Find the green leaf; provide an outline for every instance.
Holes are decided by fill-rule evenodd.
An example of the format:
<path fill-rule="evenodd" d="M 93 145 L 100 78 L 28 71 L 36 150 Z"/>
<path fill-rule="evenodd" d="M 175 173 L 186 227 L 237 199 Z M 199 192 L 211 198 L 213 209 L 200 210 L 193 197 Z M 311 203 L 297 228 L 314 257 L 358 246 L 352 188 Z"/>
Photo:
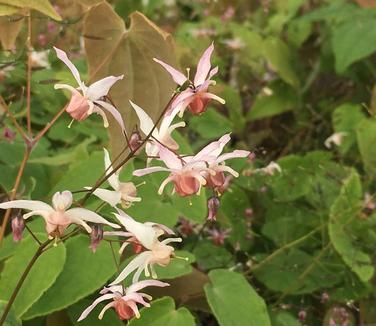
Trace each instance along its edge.
<path fill-rule="evenodd" d="M 333 27 L 332 44 L 333 50 L 335 57 L 335 65 L 337 73 L 342 73 L 353 63 L 372 54 L 376 51 L 376 30 L 375 26 L 376 22 L 376 14 L 372 10 L 369 15 L 363 15 L 359 17 L 353 17 L 340 24 Z"/>
<path fill-rule="evenodd" d="M 256 292 L 242 275 L 231 271 L 218 269 L 220 270 L 214 270 L 209 273 L 211 284 L 207 284 L 204 288 L 208 302 L 216 318 L 221 326 L 234 326 L 238 325 L 259 326 L 261 325 L 266 326 L 271 325 L 264 301 Z"/>
<path fill-rule="evenodd" d="M 26 8 L 36 10 L 50 17 L 55 20 L 59 21 L 63 20 L 62 19 L 48 0 L 0 0 L 0 4 L 9 5 L 21 8 Z"/>
<path fill-rule="evenodd" d="M 359 124 L 357 130 L 356 129 L 357 135 L 357 140 L 362 160 L 366 171 L 369 176 L 373 178 L 376 176 L 376 148 L 374 145 L 376 142 L 376 120 L 371 118 L 366 120 L 365 120 Z"/>
<path fill-rule="evenodd" d="M 4 16 L 11 15 L 17 13 L 20 9 L 16 7 L 8 5 L 2 4 L 0 4 L 0 16 Z"/>
<path fill-rule="evenodd" d="M 144 109 L 155 122 L 168 102 L 175 86 L 169 74 L 159 65 L 153 61 L 153 56 L 175 66 L 174 51 L 171 36 L 159 28 L 138 11 L 130 15 L 130 28 L 126 29 L 124 20 L 116 14 L 109 3 L 103 2 L 91 8 L 85 16 L 83 34 L 91 36 L 84 39 L 90 75 L 90 81 L 94 81 L 107 76 L 125 74 L 124 79 L 116 83 L 112 89 L 110 95 L 123 117 L 128 131 L 132 130 L 139 120 L 128 102 L 131 100 Z M 118 153 L 125 147 L 125 140 L 117 123 L 110 117 L 110 129 L 108 127 L 113 156 Z"/>
<path fill-rule="evenodd" d="M 108 243 L 102 242 L 98 247 L 96 252 L 94 253 L 88 248 L 90 243 L 89 237 L 84 235 L 71 238 L 66 241 L 67 257 L 63 270 L 53 285 L 27 312 L 24 316 L 25 319 L 31 319 L 35 317 L 49 314 L 55 311 L 61 310 L 80 300 L 103 286 L 105 283 L 117 270 L 113 260 L 111 248 Z M 117 250 L 117 245 L 114 250 Z"/>
<path fill-rule="evenodd" d="M 17 317 L 12 307 L 7 316 L 7 317 L 4 322 L 3 326 L 21 326 L 22 324 L 21 320 Z M 3 313 L 3 311 L 7 303 L 6 301 L 0 301 L 0 317 Z"/>
<path fill-rule="evenodd" d="M 258 95 L 255 101 L 249 111 L 247 115 L 247 120 L 256 120 L 274 116 L 295 109 L 299 105 L 299 101 L 296 93 L 291 87 L 286 84 L 277 81 L 272 83 L 268 86 L 268 90 L 267 94 L 264 89 Z"/>
<path fill-rule="evenodd" d="M 173 299 L 169 297 L 165 297 L 160 299 L 152 301 L 150 308 L 144 308 L 140 311 L 141 315 L 141 319 L 133 319 L 129 322 L 128 326 L 142 326 L 146 325 L 161 326 L 195 326 L 196 324 L 193 315 L 189 311 L 189 310 L 183 307 L 175 310 L 175 304 Z"/>
<path fill-rule="evenodd" d="M 61 244 L 48 250 L 39 257 L 33 266 L 18 294 L 13 305 L 14 312 L 18 317 L 23 315 L 43 294 L 54 282 L 62 270 L 64 265 L 66 254 L 66 250 L 64 244 Z M 30 236 L 26 236 L 19 244 L 12 257 L 5 262 L 4 268 L 1 274 L 0 283 L 0 299 L 5 301 L 9 299 L 17 283 L 30 260 L 37 250 L 38 246 L 34 239 Z M 35 234 L 38 238 L 42 239 L 43 234 Z"/>
<path fill-rule="evenodd" d="M 284 41 L 277 38 L 271 37 L 266 39 L 264 43 L 264 55 L 271 65 L 277 72 L 281 78 L 287 83 L 291 85 L 295 88 L 297 88 L 301 85 L 294 66 L 294 60 L 293 55 L 291 51 Z"/>
<path fill-rule="evenodd" d="M 339 196 L 331 208 L 330 213 L 329 234 L 332 244 L 345 263 L 361 280 L 365 282 L 371 279 L 374 273 L 374 269 L 372 260 L 369 254 L 365 253 L 356 241 L 361 235 L 357 235 L 353 232 L 354 224 L 361 223 L 361 220 L 357 220 L 357 216 L 361 210 L 363 201 L 363 194 L 359 176 L 354 169 L 350 176 L 345 180 Z"/>
<path fill-rule="evenodd" d="M 223 246 L 215 246 L 211 241 L 207 240 L 200 240 L 194 250 L 194 254 L 197 260 L 197 264 L 201 270 L 209 270 L 218 268 L 222 268 L 229 267 L 234 264 L 233 258 L 230 252 L 226 250 Z"/>
<path fill-rule="evenodd" d="M 272 313 L 271 316 L 272 326 L 299 326 L 301 325 L 299 322 L 297 317 L 286 311 L 280 311 L 276 313 Z"/>

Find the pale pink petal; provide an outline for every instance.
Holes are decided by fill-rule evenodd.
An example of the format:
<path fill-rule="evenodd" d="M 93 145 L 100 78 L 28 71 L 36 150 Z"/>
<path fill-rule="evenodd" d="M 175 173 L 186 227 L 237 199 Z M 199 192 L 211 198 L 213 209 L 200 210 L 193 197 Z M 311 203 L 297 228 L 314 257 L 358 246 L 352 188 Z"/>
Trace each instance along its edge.
<path fill-rule="evenodd" d="M 149 168 L 139 169 L 134 171 L 133 174 L 134 176 L 138 176 L 138 177 L 142 176 L 156 172 L 162 172 L 162 171 L 166 172 L 170 172 L 170 169 L 163 167 L 151 167 Z"/>
<path fill-rule="evenodd" d="M 156 280 L 144 280 L 131 285 L 131 286 L 126 289 L 125 293 L 131 293 L 136 292 L 146 287 L 152 286 L 163 287 L 169 286 L 170 284 Z"/>
<path fill-rule="evenodd" d="M 206 79 L 207 76 L 211 68 L 211 64 L 210 61 L 212 53 L 214 49 L 214 44 L 212 43 L 205 51 L 199 61 L 197 68 L 196 74 L 194 80 L 194 85 L 197 86 L 201 85 Z"/>
<path fill-rule="evenodd" d="M 132 301 L 129 301 L 127 302 L 129 307 L 133 310 L 134 313 L 136 318 L 140 318 L 140 314 L 136 304 Z"/>
<path fill-rule="evenodd" d="M 176 154 L 171 151 L 164 146 L 158 144 L 159 148 L 159 156 L 162 161 L 163 159 L 163 161 L 169 169 L 174 169 L 178 170 L 182 168 L 182 163 L 181 161 Z"/>
<path fill-rule="evenodd" d="M 98 100 L 102 97 L 107 95 L 111 87 L 119 80 L 123 79 L 124 75 L 122 75 L 117 77 L 113 76 L 110 76 L 97 81 L 90 85 L 87 89 L 86 94 L 89 100 L 94 101 Z"/>
<path fill-rule="evenodd" d="M 49 205 L 41 201 L 25 200 L 13 200 L 15 201 L 11 201 L 5 202 L 0 204 L 0 209 L 5 209 L 14 208 L 30 210 L 35 211 L 39 210 L 42 211 L 54 212 L 54 209 Z"/>
<path fill-rule="evenodd" d="M 179 85 L 181 86 L 182 85 L 187 81 L 187 77 L 185 76 L 180 72 L 171 66 L 158 59 L 154 58 L 153 60 L 163 66 L 166 70 L 172 77 L 175 82 Z"/>
<path fill-rule="evenodd" d="M 191 88 L 187 88 L 187 89 L 180 93 L 172 103 L 170 108 L 169 109 L 166 113 L 166 117 L 167 116 L 171 115 L 175 117 L 176 116 L 178 112 L 183 111 L 186 107 L 192 100 L 195 95 L 195 94 Z"/>
<path fill-rule="evenodd" d="M 121 202 L 121 193 L 117 191 L 107 190 L 108 189 L 97 188 L 93 193 L 93 194 L 105 202 L 106 202 L 109 204 L 113 207 L 114 207 Z M 84 187 L 87 189 L 92 189 L 89 187 Z"/>
<path fill-rule="evenodd" d="M 53 195 L 52 202 L 53 205 L 56 210 L 61 210 L 61 211 L 65 210 L 71 206 L 73 201 L 73 196 L 71 192 L 69 191 L 65 191 L 61 192 L 57 192 Z"/>
<path fill-rule="evenodd" d="M 139 268 L 143 269 L 145 262 L 149 259 L 152 254 L 150 251 L 146 251 L 137 255 L 123 270 L 118 276 L 110 285 L 111 286 L 121 283 L 124 279 L 134 271 Z"/>
<path fill-rule="evenodd" d="M 200 96 L 202 98 L 212 99 L 219 102 L 219 103 L 224 104 L 225 104 L 225 100 L 222 98 L 214 94 L 210 93 L 201 93 Z"/>
<path fill-rule="evenodd" d="M 105 287 L 98 293 L 103 294 L 105 294 L 109 292 L 115 293 L 117 292 L 121 294 L 122 295 L 124 295 L 123 290 L 123 286 L 121 285 L 114 285 L 116 286 Z"/>
<path fill-rule="evenodd" d="M 133 235 L 133 234 L 129 232 L 119 231 L 104 231 L 103 235 L 106 236 L 115 236 L 128 237 L 132 237 Z"/>
<path fill-rule="evenodd" d="M 229 159 L 236 158 L 243 158 L 247 157 L 250 153 L 250 151 L 242 150 L 236 150 L 230 153 L 227 153 L 219 156 L 217 160 L 217 163 L 219 163 Z"/>
<path fill-rule="evenodd" d="M 135 302 L 147 307 L 150 307 L 150 304 L 144 300 L 144 298 L 141 294 L 135 293 L 131 293 L 122 297 L 123 300 L 128 302 L 131 301 Z"/>
<path fill-rule="evenodd" d="M 131 101 L 129 101 L 131 105 L 135 111 L 139 119 L 140 123 L 140 128 L 142 132 L 146 135 L 147 135 L 150 133 L 154 126 L 154 123 L 148 114 L 140 107 Z"/>
<path fill-rule="evenodd" d="M 104 147 L 104 160 L 106 173 L 107 177 L 113 170 L 113 168 L 109 153 Z M 120 183 L 119 182 L 119 178 L 117 173 L 113 173 L 109 178 L 108 176 L 108 181 L 111 186 L 114 190 L 118 190 L 119 188 Z"/>
<path fill-rule="evenodd" d="M 89 306 L 84 310 L 78 320 L 77 320 L 78 322 L 82 320 L 87 317 L 90 312 L 101 302 L 103 301 L 112 299 L 116 297 L 116 295 L 111 293 L 112 294 L 107 294 L 103 295 L 98 298 Z"/>
<path fill-rule="evenodd" d="M 173 242 L 182 242 L 182 238 L 168 238 L 163 240 L 162 239 L 161 243 L 166 245 Z"/>
<path fill-rule="evenodd" d="M 98 104 L 110 113 L 118 123 L 121 129 L 125 132 L 125 127 L 123 119 L 119 111 L 111 104 L 103 101 L 97 100 L 96 99 L 95 103 Z"/>
<path fill-rule="evenodd" d="M 164 233 L 169 234 L 175 234 L 175 232 L 173 230 L 168 227 L 164 225 L 159 223 L 149 222 L 145 222 L 144 224 L 146 225 L 150 225 L 154 227 L 160 228 Z"/>
<path fill-rule="evenodd" d="M 98 316 L 98 318 L 100 321 L 103 317 L 105 312 L 109 309 L 115 306 L 116 304 L 115 302 L 111 302 L 109 303 L 103 308 Z"/>
<path fill-rule="evenodd" d="M 200 160 L 204 159 L 209 156 L 213 156 L 217 157 L 222 151 L 225 145 L 231 140 L 230 133 L 224 135 L 218 140 L 210 143 L 194 156 L 193 160 Z"/>
<path fill-rule="evenodd" d="M 71 62 L 67 56 L 67 55 L 63 50 L 59 49 L 56 47 L 54 47 L 55 50 L 58 58 L 62 61 L 63 61 L 65 65 L 69 68 L 77 82 L 81 89 L 84 83 L 81 81 L 79 72 L 72 62 Z"/>
<path fill-rule="evenodd" d="M 233 169 L 228 166 L 224 165 L 221 165 L 215 168 L 216 171 L 223 171 L 228 172 L 234 176 L 234 177 L 238 177 L 239 175 L 239 173 Z"/>
<path fill-rule="evenodd" d="M 174 177 L 175 176 L 171 175 L 165 179 L 161 184 L 158 190 L 158 193 L 160 196 L 163 192 L 166 185 L 174 179 Z"/>
<path fill-rule="evenodd" d="M 216 67 L 212 69 L 209 73 L 208 79 L 210 80 L 212 77 L 218 73 L 218 66 L 216 66 Z"/>
<path fill-rule="evenodd" d="M 96 213 L 86 209 L 82 208 L 73 208 L 66 211 L 66 215 L 72 218 L 72 217 L 78 219 L 94 223 L 96 223 L 108 225 L 114 228 L 120 228 L 120 226 L 116 224 L 109 222 L 105 219 Z"/>

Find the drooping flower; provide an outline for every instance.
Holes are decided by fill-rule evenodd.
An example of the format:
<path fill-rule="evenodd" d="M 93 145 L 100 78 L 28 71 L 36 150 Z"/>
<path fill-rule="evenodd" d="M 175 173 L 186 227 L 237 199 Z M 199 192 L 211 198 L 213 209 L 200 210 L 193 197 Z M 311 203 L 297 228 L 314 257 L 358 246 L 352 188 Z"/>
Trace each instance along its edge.
<path fill-rule="evenodd" d="M 119 221 L 126 229 L 146 250 L 139 254 L 128 264 L 114 281 L 109 285 L 114 285 L 120 283 L 130 274 L 135 271 L 132 281 L 133 284 L 138 281 L 143 270 L 146 277 L 152 276 L 154 278 L 158 277 L 157 276 L 153 265 L 166 266 L 169 264 L 174 253 L 174 248 L 167 244 L 174 242 L 181 242 L 182 238 L 167 238 L 161 241 L 157 239 L 164 234 L 173 234 L 173 231 L 163 225 L 149 222 L 143 223 L 138 222 L 123 212 L 118 210 L 119 214 L 115 214 Z"/>
<path fill-rule="evenodd" d="M 26 219 L 32 216 L 37 215 L 42 216 L 46 223 L 46 231 L 50 237 L 60 237 L 71 223 L 83 226 L 88 233 L 91 233 L 92 229 L 86 222 L 89 222 L 108 225 L 114 228 L 121 228 L 117 224 L 111 223 L 96 213 L 83 208 L 73 208 L 69 209 L 72 203 L 73 199 L 72 193 L 70 191 L 56 192 L 52 199 L 52 206 L 41 201 L 27 200 L 17 200 L 6 202 L 0 204 L 0 209 L 6 209 L 15 208 L 29 210 L 32 212 L 23 215 L 23 218 Z"/>
<path fill-rule="evenodd" d="M 138 291 L 146 287 L 152 286 L 163 287 L 169 286 L 169 284 L 167 283 L 155 280 L 145 280 L 133 284 L 127 288 L 125 288 L 121 285 L 111 286 L 100 291 L 101 296 L 94 301 L 91 305 L 84 310 L 78 320 L 81 321 L 86 318 L 91 311 L 101 302 L 108 300 L 113 300 L 105 306 L 97 318 L 102 319 L 105 312 L 113 307 L 121 320 L 128 320 L 134 317 L 139 318 L 140 314 L 138 309 L 137 304 L 150 308 L 150 304 L 144 299 L 151 300 L 153 299 L 150 295 L 143 293 L 138 293 Z"/>
<path fill-rule="evenodd" d="M 332 146 L 332 144 L 337 145 L 335 146 L 339 146 L 342 144 L 343 140 L 343 138 L 348 134 L 345 132 L 336 132 L 326 139 L 324 143 L 325 147 L 327 147 L 329 150 Z"/>
<path fill-rule="evenodd" d="M 195 76 L 193 81 L 191 81 L 183 74 L 174 68 L 158 59 L 154 58 L 157 63 L 161 64 L 172 77 L 175 82 L 180 86 L 182 86 L 188 82 L 189 86 L 179 94 L 173 102 L 170 109 L 167 113 L 167 115 L 179 112 L 179 116 L 182 116 L 187 106 L 193 114 L 200 114 L 206 111 L 206 108 L 210 100 L 215 100 L 223 104 L 226 102 L 223 99 L 216 95 L 208 92 L 208 87 L 216 82 L 210 79 L 218 72 L 218 67 L 211 69 L 211 64 L 210 60 L 214 47 L 213 42 L 205 51 L 201 57 L 198 64 Z"/>
<path fill-rule="evenodd" d="M 91 240 L 89 248 L 95 253 L 100 242 L 102 241 L 104 232 L 103 229 L 104 228 L 100 225 L 97 224 L 93 225 L 91 234 L 90 235 L 90 240 Z"/>
<path fill-rule="evenodd" d="M 213 196 L 209 198 L 207 202 L 208 212 L 207 220 L 211 221 L 215 221 L 218 210 L 220 206 L 220 202 L 218 198 L 219 197 Z"/>
<path fill-rule="evenodd" d="M 124 208 L 128 208 L 133 202 L 137 202 L 141 201 L 141 197 L 137 197 L 137 189 L 135 185 L 131 182 L 119 182 L 119 176 L 120 170 L 112 174 L 108 179 L 109 185 L 115 190 L 111 190 L 100 188 L 96 188 L 93 194 L 102 200 L 110 204 L 111 206 L 116 207 L 116 205 L 121 204 Z M 113 170 L 113 169 L 108 151 L 104 148 L 104 158 L 106 174 L 109 175 Z M 87 189 L 92 189 L 89 187 L 84 187 Z"/>
<path fill-rule="evenodd" d="M 123 120 L 119 112 L 114 106 L 103 99 L 108 93 L 111 87 L 119 80 L 123 79 L 123 75 L 117 77 L 111 76 L 102 79 L 95 82 L 89 86 L 86 86 L 81 80 L 79 72 L 72 62 L 70 61 L 65 52 L 55 47 L 54 48 L 58 57 L 68 67 L 78 84 L 78 88 L 75 88 L 70 85 L 64 84 L 55 84 L 55 89 L 68 89 L 72 94 L 72 96 L 66 110 L 71 116 L 75 120 L 81 121 L 85 119 L 93 113 L 99 114 L 102 118 L 104 123 L 104 127 L 108 128 L 108 122 L 105 111 L 109 112 L 116 120 L 123 131 L 125 132 L 125 128 Z"/>
<path fill-rule="evenodd" d="M 153 130 L 151 137 L 149 142 L 147 142 L 145 150 L 147 155 L 151 157 L 157 156 L 159 152 L 159 148 L 158 144 L 162 144 L 168 148 L 173 151 L 178 150 L 179 146 L 173 138 L 172 139 L 171 133 L 177 128 L 185 126 L 185 122 L 179 122 L 175 124 L 172 124 L 173 119 L 175 118 L 176 112 L 172 114 L 166 116 L 162 119 L 159 130 L 156 126 L 154 129 L 154 122 L 146 112 L 140 107 L 131 101 L 130 102 L 136 113 L 139 119 L 140 123 L 140 128 L 146 137 Z M 150 163 L 151 158 L 147 159 Z"/>
<path fill-rule="evenodd" d="M 20 214 L 17 214 L 13 217 L 12 218 L 11 225 L 13 237 L 13 240 L 16 242 L 20 241 L 22 238 L 22 234 L 25 228 L 25 224 L 24 220 Z"/>

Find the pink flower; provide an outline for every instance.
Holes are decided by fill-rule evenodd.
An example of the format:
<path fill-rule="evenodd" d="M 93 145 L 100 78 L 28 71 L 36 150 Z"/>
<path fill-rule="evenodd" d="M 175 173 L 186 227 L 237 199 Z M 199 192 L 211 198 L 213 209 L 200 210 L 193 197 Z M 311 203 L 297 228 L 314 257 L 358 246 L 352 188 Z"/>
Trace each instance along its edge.
<path fill-rule="evenodd" d="M 22 238 L 22 234 L 24 230 L 25 226 L 25 223 L 22 217 L 18 214 L 12 218 L 11 225 L 13 237 L 13 240 L 16 242 L 20 241 Z"/>
<path fill-rule="evenodd" d="M 6 140 L 11 143 L 13 143 L 13 142 L 16 137 L 16 133 L 9 128 L 7 127 L 6 126 L 3 130 L 3 135 Z"/>
<path fill-rule="evenodd" d="M 23 218 L 26 219 L 32 216 L 37 215 L 42 216 L 46 223 L 46 230 L 50 238 L 56 237 L 60 237 L 68 226 L 73 223 L 83 226 L 88 233 L 91 233 L 92 229 L 86 222 L 105 224 L 115 228 L 121 228 L 117 224 L 111 223 L 106 220 L 96 213 L 83 208 L 73 208 L 69 209 L 72 203 L 73 199 L 72 193 L 70 191 L 56 192 L 52 199 L 53 207 L 41 201 L 25 200 L 19 200 L 11 201 L 0 204 L 0 209 L 16 208 L 30 210 L 31 212 L 23 215 Z"/>
<path fill-rule="evenodd" d="M 128 232 L 124 232 L 124 236 L 129 236 L 136 239 L 146 250 L 139 254 L 128 264 L 114 281 L 109 285 L 114 285 L 121 282 L 134 271 L 136 271 L 133 277 L 132 284 L 138 281 L 143 270 L 146 277 L 152 276 L 154 278 L 158 277 L 154 269 L 154 265 L 167 266 L 170 262 L 174 252 L 174 248 L 168 244 L 172 242 L 181 242 L 182 238 L 166 238 L 160 242 L 158 239 L 161 235 L 168 234 L 174 234 L 172 230 L 163 225 L 149 222 L 143 223 L 138 222 L 123 212 L 118 209 L 118 214 L 115 215 Z M 120 235 L 120 232 L 109 232 L 105 235 Z M 125 245 L 120 249 L 123 250 Z"/>
<path fill-rule="evenodd" d="M 95 253 L 97 248 L 99 244 L 103 238 L 103 232 L 104 234 L 103 228 L 101 225 L 97 225 L 97 224 L 92 227 L 92 231 L 90 235 L 91 242 L 89 248 Z"/>
<path fill-rule="evenodd" d="M 123 79 L 123 75 L 117 77 L 111 76 L 102 79 L 95 82 L 91 86 L 86 86 L 81 80 L 79 72 L 73 64 L 68 58 L 65 52 L 55 47 L 54 47 L 58 58 L 65 63 L 65 65 L 69 68 L 78 84 L 78 89 L 66 84 L 55 84 L 55 89 L 66 89 L 71 91 L 72 95 L 71 99 L 66 109 L 66 110 L 74 120 L 82 121 L 83 120 L 93 113 L 99 114 L 102 118 L 104 122 L 104 127 L 108 127 L 108 121 L 104 110 L 108 111 L 116 120 L 123 131 L 125 131 L 125 128 L 123 120 L 117 109 L 112 105 L 104 101 L 103 97 L 107 96 L 110 89 L 117 81 Z"/>
<path fill-rule="evenodd" d="M 87 317 L 88 315 L 100 302 L 108 300 L 113 300 L 105 306 L 97 318 L 102 319 L 105 312 L 110 308 L 114 308 L 116 312 L 121 320 L 128 320 L 136 316 L 136 318 L 140 318 L 140 314 L 138 309 L 137 304 L 150 308 L 150 304 L 144 299 L 152 300 L 151 296 L 144 293 L 138 293 L 138 291 L 146 287 L 152 286 L 163 287 L 169 286 L 170 284 L 155 280 L 145 280 L 133 284 L 126 289 L 121 285 L 111 286 L 100 291 L 101 296 L 97 299 L 88 307 L 84 310 L 78 320 L 81 321 Z"/>
<path fill-rule="evenodd" d="M 119 177 L 120 170 L 108 177 L 108 181 L 113 190 L 111 190 L 100 188 L 95 189 L 93 193 L 97 197 L 111 205 L 112 207 L 116 207 L 116 205 L 121 204 L 125 208 L 130 207 L 133 202 L 137 202 L 141 201 L 141 197 L 136 197 L 137 193 L 137 189 L 135 185 L 131 182 L 120 182 Z M 109 175 L 113 170 L 110 158 L 108 151 L 104 148 L 104 158 L 106 174 Z M 92 187 L 84 187 L 90 190 Z"/>
<path fill-rule="evenodd" d="M 210 100 L 215 100 L 223 104 L 226 102 L 223 99 L 214 94 L 208 92 L 208 87 L 216 82 L 210 79 L 218 72 L 218 67 L 211 69 L 211 65 L 210 60 L 214 47 L 213 42 L 205 51 L 199 61 L 193 82 L 191 81 L 179 71 L 167 64 L 155 58 L 153 60 L 162 65 L 172 77 L 175 82 L 181 87 L 189 81 L 189 86 L 179 94 L 173 102 L 170 109 L 167 113 L 167 115 L 179 112 L 179 116 L 182 116 L 186 108 L 189 107 L 189 110 L 194 114 L 200 114 L 206 111 L 206 108 Z"/>
<path fill-rule="evenodd" d="M 214 197 L 209 198 L 207 202 L 208 209 L 208 213 L 207 220 L 212 221 L 216 221 L 216 217 L 218 210 L 220 206 L 220 202 L 218 198 L 219 197 L 212 196 Z"/>
<path fill-rule="evenodd" d="M 173 119 L 174 119 L 177 112 L 164 117 L 161 122 L 159 130 L 156 126 L 153 131 L 154 123 L 148 114 L 140 107 L 131 101 L 130 103 L 135 111 L 139 119 L 140 123 L 140 128 L 146 137 L 153 129 L 151 140 L 147 143 L 145 148 L 146 154 L 150 157 L 157 156 L 159 152 L 159 144 L 162 144 L 170 149 L 174 151 L 179 149 L 179 146 L 173 138 L 172 139 L 171 133 L 177 128 L 185 126 L 185 122 L 179 122 L 175 124 L 172 124 Z M 148 162 L 150 162 L 152 158 L 148 158 Z"/>
<path fill-rule="evenodd" d="M 209 237 L 208 238 L 212 240 L 213 243 L 217 246 L 223 245 L 225 241 L 226 238 L 228 238 L 231 231 L 229 230 L 222 230 L 216 229 L 212 229 L 207 231 L 209 233 Z"/>

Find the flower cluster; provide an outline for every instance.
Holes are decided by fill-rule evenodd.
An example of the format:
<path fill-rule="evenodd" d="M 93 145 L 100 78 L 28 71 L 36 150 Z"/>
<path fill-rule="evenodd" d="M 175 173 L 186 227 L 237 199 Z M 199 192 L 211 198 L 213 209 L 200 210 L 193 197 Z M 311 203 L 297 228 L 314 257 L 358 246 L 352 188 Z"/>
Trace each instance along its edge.
<path fill-rule="evenodd" d="M 15 208 L 31 211 L 23 215 L 14 217 L 12 223 L 14 240 L 21 240 L 25 220 L 37 214 L 45 219 L 47 236 L 59 240 L 72 223 L 80 226 L 91 235 L 91 248 L 94 252 L 101 240 L 111 237 L 116 237 L 122 241 L 120 255 L 129 244 L 133 245 L 135 255 L 114 280 L 100 292 L 101 296 L 92 303 L 79 317 L 79 321 L 85 318 L 99 302 L 111 300 L 102 310 L 99 315 L 100 320 L 107 309 L 114 308 L 120 319 L 125 320 L 140 316 L 137 304 L 148 307 L 152 298 L 147 294 L 137 292 L 149 286 L 165 287 L 170 284 L 155 280 L 140 280 L 142 272 L 146 278 L 157 278 L 155 266 L 168 266 L 175 255 L 172 243 L 182 242 L 182 238 L 174 237 L 174 231 L 162 224 L 151 222 L 140 223 L 122 210 L 141 201 L 137 194 L 137 187 L 131 182 L 120 181 L 119 174 L 121 166 L 117 166 L 111 161 L 109 152 L 104 148 L 104 162 L 106 178 L 111 189 L 96 187 L 85 187 L 85 189 L 113 208 L 118 224 L 112 223 L 95 212 L 82 207 L 70 208 L 74 202 L 72 191 L 57 192 L 52 199 L 52 206 L 41 201 L 29 200 L 14 200 L 0 204 L 1 209 Z M 133 176 L 141 176 L 157 172 L 167 172 L 168 176 L 161 184 L 158 193 L 162 194 L 168 183 L 173 183 L 173 193 L 183 197 L 200 194 L 202 187 L 210 188 L 214 194 L 208 200 L 208 220 L 215 220 L 220 206 L 219 196 L 228 188 L 231 179 L 239 174 L 225 163 L 230 159 L 247 157 L 251 152 L 244 150 L 237 150 L 223 154 L 224 147 L 231 141 L 230 134 L 226 134 L 217 140 L 210 143 L 195 155 L 179 154 L 179 146 L 172 136 L 173 130 L 186 126 L 184 121 L 173 123 L 177 116 L 182 117 L 187 108 L 194 114 L 201 114 L 206 111 L 210 99 L 224 104 L 224 100 L 208 91 L 209 86 L 216 83 L 211 79 L 218 71 L 218 67 L 212 68 L 210 61 L 214 47 L 212 43 L 199 60 L 196 73 L 193 81 L 174 68 L 157 59 L 153 59 L 165 68 L 179 86 L 177 93 L 166 110 L 158 128 L 145 111 L 135 103 L 130 103 L 139 118 L 139 128 L 146 138 L 142 141 L 141 135 L 131 136 L 129 146 L 134 154 L 139 150 L 142 144 L 146 142 L 147 167 L 133 171 Z M 71 98 L 65 109 L 74 120 L 82 121 L 95 112 L 103 118 L 104 126 L 108 127 L 107 114 L 111 114 L 125 134 L 124 122 L 120 114 L 109 99 L 108 94 L 111 87 L 124 76 L 108 76 L 88 86 L 83 82 L 77 69 L 62 50 L 55 48 L 57 57 L 67 65 L 78 85 L 77 89 L 68 84 L 56 84 L 55 89 L 68 89 L 71 93 Z M 227 234 L 212 233 L 213 242 L 222 244 Z M 133 273 L 130 287 L 124 287 L 123 282 Z M 153 159 L 165 165 L 149 166 Z M 111 227 L 117 230 L 103 230 L 104 226 Z"/>

